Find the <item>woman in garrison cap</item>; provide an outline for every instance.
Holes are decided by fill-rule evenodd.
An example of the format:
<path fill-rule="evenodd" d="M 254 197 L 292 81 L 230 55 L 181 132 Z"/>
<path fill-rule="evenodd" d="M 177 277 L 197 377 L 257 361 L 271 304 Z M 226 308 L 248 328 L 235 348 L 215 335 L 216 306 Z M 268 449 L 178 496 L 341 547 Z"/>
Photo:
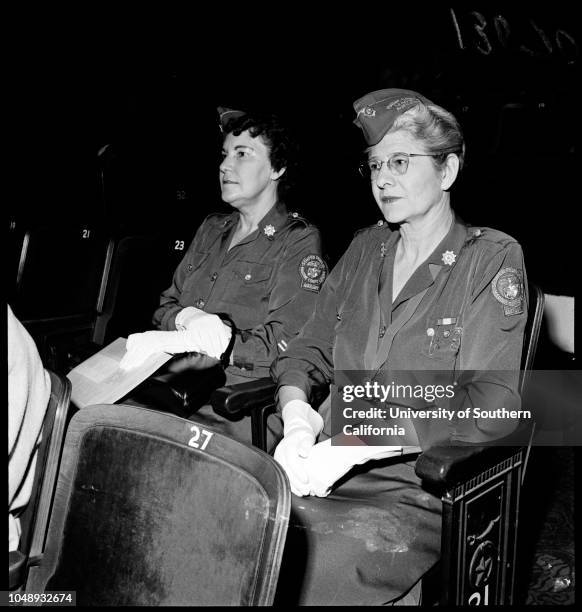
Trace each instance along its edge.
<path fill-rule="evenodd" d="M 278 388 L 278 402 L 284 424 L 284 437 L 275 450 L 275 458 L 284 467 L 296 496 L 279 585 L 288 597 L 297 588 L 300 604 L 375 604 L 417 601 L 420 577 L 439 559 L 441 501 L 423 489 L 414 469 L 417 453 L 435 443 L 484 442 L 512 433 L 518 422 L 514 419 L 458 419 L 456 409 L 474 407 L 519 408 L 518 382 L 527 305 L 522 250 L 514 238 L 494 229 L 467 227 L 451 209 L 451 190 L 463 165 L 466 144 L 455 116 L 416 92 L 398 89 L 371 92 L 355 102 L 356 124 L 362 129 L 367 148 L 361 171 L 370 186 L 383 218 L 375 225 L 359 231 L 323 286 L 313 317 L 270 369 Z M 336 383 L 340 393 L 331 393 L 317 411 L 310 405 L 315 388 Z M 433 418 L 410 420 L 409 408 L 431 408 Z M 406 395 L 407 384 L 419 381 L 424 397 Z M 365 401 L 354 402 L 356 390 L 345 381 L 359 385 Z M 430 382 L 445 382 L 437 400 Z M 391 383 L 404 383 L 402 397 Z M 306 546 L 302 554 L 295 548 L 300 540 Z M 436 412 L 448 408 L 455 418 Z"/>
<path fill-rule="evenodd" d="M 141 363 L 152 353 L 163 351 L 177 354 L 165 369 L 131 395 L 134 400 L 190 416 L 208 396 L 213 387 L 267 376 L 273 359 L 286 350 L 288 342 L 296 335 L 314 309 L 315 301 L 327 274 L 327 268 L 321 256 L 321 244 L 319 230 L 297 213 L 288 211 L 284 202 L 295 164 L 295 144 L 288 130 L 277 116 L 219 108 L 219 121 L 224 136 L 219 178 L 223 201 L 234 209 L 230 214 L 210 214 L 200 226 L 168 289 L 162 293 L 159 307 L 153 315 L 154 325 L 160 330 L 130 335 L 121 368 L 129 369 Z M 213 413 L 208 405 L 193 416 L 250 443 L 249 423 L 232 423 Z"/>

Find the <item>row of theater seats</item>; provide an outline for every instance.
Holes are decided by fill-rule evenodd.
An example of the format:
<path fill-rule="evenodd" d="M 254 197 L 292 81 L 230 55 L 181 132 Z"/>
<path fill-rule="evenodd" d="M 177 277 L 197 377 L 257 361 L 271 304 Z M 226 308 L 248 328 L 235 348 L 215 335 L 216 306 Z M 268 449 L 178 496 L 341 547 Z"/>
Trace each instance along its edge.
<path fill-rule="evenodd" d="M 39 604 L 42 593 L 48 602 L 56 590 L 64 605 L 116 606 L 127 605 L 273 605 L 289 517 L 291 492 L 282 468 L 267 454 L 217 433 L 202 430 L 203 445 L 195 443 L 192 423 L 175 416 L 133 406 L 97 405 L 74 412 L 70 402 L 71 382 L 65 377 L 50 371 L 51 389 L 29 503 L 20 518 L 22 529 L 19 548 L 9 552 L 9 600 L 21 605 Z"/>
<path fill-rule="evenodd" d="M 9 301 L 15 313 L 35 339 L 45 365 L 58 372 L 66 372 L 80 361 L 118 337 L 152 328 L 151 317 L 158 303 L 160 293 L 170 285 L 173 273 L 189 246 L 195 228 L 187 227 L 177 230 L 157 230 L 130 232 L 96 225 L 62 224 L 26 228 L 12 222 L 9 237 L 9 262 L 10 268 Z"/>

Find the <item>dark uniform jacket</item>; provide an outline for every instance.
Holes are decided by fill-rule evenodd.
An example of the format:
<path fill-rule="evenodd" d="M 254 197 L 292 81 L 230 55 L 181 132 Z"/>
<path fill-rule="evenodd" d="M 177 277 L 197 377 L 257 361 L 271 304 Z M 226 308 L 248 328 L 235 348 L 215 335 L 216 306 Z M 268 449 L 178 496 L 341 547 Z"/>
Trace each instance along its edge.
<path fill-rule="evenodd" d="M 290 385 L 302 388 L 310 398 L 314 385 L 334 383 L 334 370 L 365 370 L 382 382 L 387 371 L 438 370 L 456 372 L 474 372 L 458 378 L 460 384 L 453 401 L 457 407 L 504 407 L 508 410 L 519 408 L 518 383 L 527 307 L 522 249 L 513 238 L 497 230 L 486 228 L 470 228 L 456 218 L 448 234 L 425 262 L 419 266 L 395 299 L 392 295 L 392 273 L 399 231 L 391 231 L 384 221 L 357 233 L 347 251 L 330 274 L 320 294 L 315 312 L 300 334 L 270 369 L 279 386 Z M 480 421 L 451 422 L 447 434 L 448 438 L 474 442 L 495 439 L 512 432 L 518 421 L 508 419 Z M 417 428 L 421 446 L 425 447 L 423 435 Z"/>
<path fill-rule="evenodd" d="M 175 330 L 175 318 L 180 310 L 190 305 L 211 313 L 223 313 L 229 315 L 236 325 L 236 339 L 233 351 L 233 364 L 228 369 L 229 373 L 249 377 L 268 376 L 268 368 L 275 357 L 286 349 L 287 344 L 298 332 L 313 311 L 316 299 L 327 273 L 326 267 L 321 257 L 320 231 L 296 213 L 289 213 L 283 203 L 277 203 L 260 222 L 259 228 L 229 251 L 228 247 L 237 224 L 239 213 L 223 214 L 212 214 L 202 223 L 182 261 L 175 271 L 172 284 L 161 296 L 160 307 L 154 312 L 153 323 L 159 330 Z"/>

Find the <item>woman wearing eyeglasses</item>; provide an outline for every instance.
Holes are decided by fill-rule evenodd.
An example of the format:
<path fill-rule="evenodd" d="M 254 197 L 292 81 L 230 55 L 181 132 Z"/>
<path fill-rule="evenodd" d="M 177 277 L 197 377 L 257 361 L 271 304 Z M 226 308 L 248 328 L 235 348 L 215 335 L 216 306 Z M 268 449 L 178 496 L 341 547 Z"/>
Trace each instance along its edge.
<path fill-rule="evenodd" d="M 485 442 L 511 433 L 517 425 L 517 418 L 458 418 L 460 408 L 520 408 L 517 390 L 527 305 L 523 257 L 520 245 L 511 237 L 495 229 L 469 227 L 456 216 L 451 206 L 451 191 L 463 165 L 466 147 L 460 126 L 452 114 L 414 91 L 388 89 L 369 93 L 355 102 L 356 123 L 362 130 L 367 147 L 361 168 L 383 217 L 376 225 L 360 230 L 324 285 L 313 315 L 300 334 L 272 365 L 285 434 L 275 451 L 275 458 L 285 469 L 296 497 L 281 579 L 284 586 L 291 578 L 285 567 L 306 567 L 304 577 L 296 568 L 300 604 L 379 604 L 399 600 L 408 604 L 417 600 L 419 579 L 437 561 L 440 551 L 441 500 L 424 490 L 413 469 L 418 452 L 434 443 Z M 401 397 L 394 394 L 398 384 L 435 382 L 453 384 L 437 399 L 432 395 Z M 341 387 L 316 410 L 310 404 L 315 390 L 334 383 Z M 410 419 L 409 408 L 426 408 L 434 411 L 427 419 Z M 306 545 L 299 552 L 293 530 Z M 353 402 L 358 384 L 363 403 Z"/>

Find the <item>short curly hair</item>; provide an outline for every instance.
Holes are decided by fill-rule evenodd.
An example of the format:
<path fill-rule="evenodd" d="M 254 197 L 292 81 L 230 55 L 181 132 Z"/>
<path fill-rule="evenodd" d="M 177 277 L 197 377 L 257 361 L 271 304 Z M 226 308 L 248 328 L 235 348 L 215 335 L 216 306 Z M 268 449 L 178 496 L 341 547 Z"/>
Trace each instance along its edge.
<path fill-rule="evenodd" d="M 273 168 L 278 171 L 285 167 L 285 171 L 278 180 L 277 191 L 278 197 L 281 198 L 286 195 L 294 183 L 298 160 L 298 145 L 292 137 L 289 129 L 276 114 L 246 113 L 244 115 L 238 116 L 226 121 L 222 128 L 224 136 L 231 133 L 236 136 L 247 130 L 253 138 L 260 136 L 268 149 L 270 162 Z"/>

